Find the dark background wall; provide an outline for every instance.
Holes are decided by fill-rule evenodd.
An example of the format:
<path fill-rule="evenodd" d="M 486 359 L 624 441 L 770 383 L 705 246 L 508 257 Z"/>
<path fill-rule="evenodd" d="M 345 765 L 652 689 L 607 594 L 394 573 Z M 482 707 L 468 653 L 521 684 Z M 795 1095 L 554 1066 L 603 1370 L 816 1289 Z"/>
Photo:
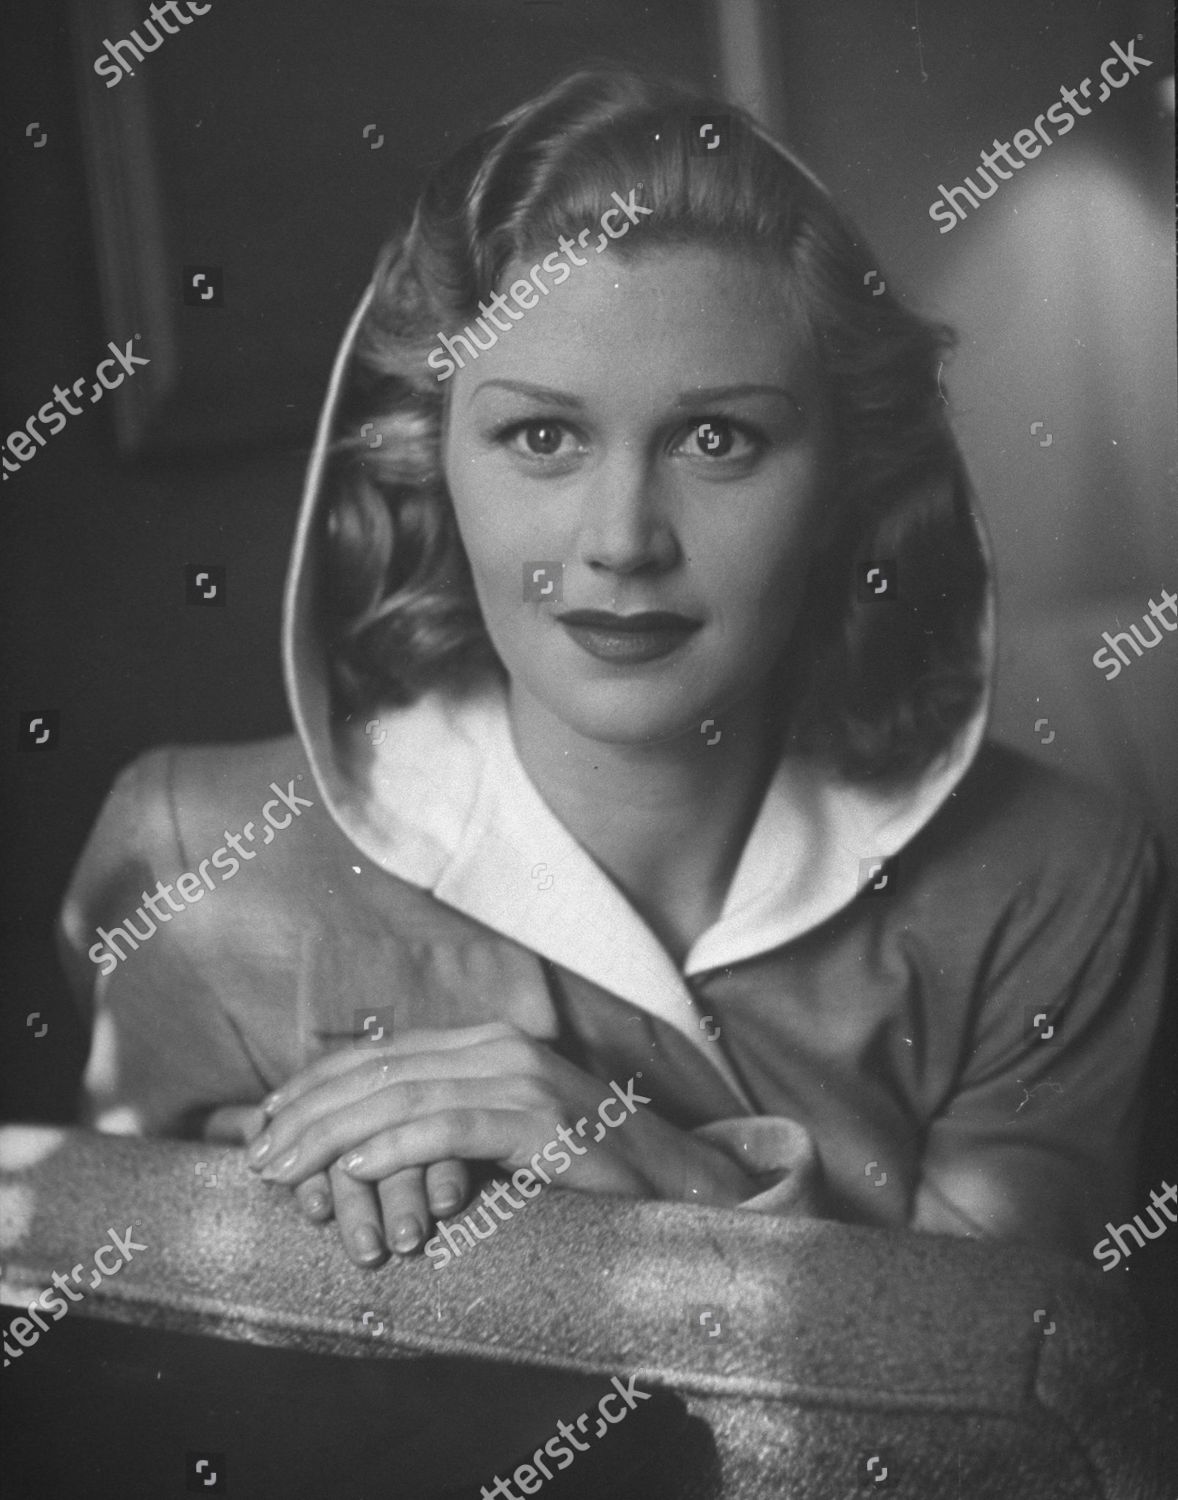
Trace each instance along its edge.
<path fill-rule="evenodd" d="M 782 23 L 789 43 L 790 139 L 861 223 L 897 282 L 958 326 L 963 342 L 944 379 L 958 407 L 959 429 L 999 552 L 1006 603 L 1019 612 L 1136 589 L 1159 559 L 1178 557 L 1174 462 L 1172 7 L 1152 0 L 1078 3 L 1074 0 L 999 0 L 988 4 L 782 6 Z M 1091 111 L 946 235 L 927 215 L 941 183 L 951 187 L 976 170 L 980 152 L 1024 127 L 1091 76 Z M 1100 62 L 1129 41 L 1153 65 L 1103 103 L 1098 103 Z M 1050 452 L 1028 430 L 1040 418 L 1054 437 Z"/>

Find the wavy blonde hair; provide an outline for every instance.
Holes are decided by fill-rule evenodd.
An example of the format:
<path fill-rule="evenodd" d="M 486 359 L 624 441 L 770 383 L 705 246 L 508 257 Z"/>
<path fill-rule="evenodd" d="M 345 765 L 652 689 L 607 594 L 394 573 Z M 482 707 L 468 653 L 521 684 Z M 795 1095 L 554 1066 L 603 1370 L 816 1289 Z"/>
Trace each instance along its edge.
<path fill-rule="evenodd" d="M 457 332 L 497 286 L 506 268 L 600 217 L 618 184 L 643 184 L 643 202 L 657 209 L 635 236 L 615 241 L 610 253 L 629 258 L 659 247 L 702 244 L 756 257 L 777 268 L 803 321 L 833 414 L 829 492 L 839 510 L 830 541 L 814 561 L 780 675 L 780 735 L 792 752 L 822 758 L 850 781 L 910 775 L 930 764 L 974 711 L 984 687 L 980 636 L 987 591 L 986 567 L 965 470 L 946 416 L 936 373 L 954 339 L 951 329 L 918 316 L 867 277 L 879 264 L 818 182 L 743 112 L 668 81 L 616 68 L 592 68 L 569 75 L 468 142 L 428 180 L 408 230 L 382 250 L 332 451 L 326 531 L 333 669 L 337 693 L 349 711 L 376 701 L 407 702 L 437 685 L 459 691 L 472 677 L 502 668 L 481 617 L 440 461 L 445 390 L 425 363 L 440 331 Z M 896 560 L 900 597 L 889 604 L 863 603 L 858 592 L 859 565 L 870 557 Z M 731 120 L 726 152 L 713 158 L 694 150 L 691 118 L 717 112 Z M 374 449 L 359 434 L 370 421 L 383 441 Z"/>

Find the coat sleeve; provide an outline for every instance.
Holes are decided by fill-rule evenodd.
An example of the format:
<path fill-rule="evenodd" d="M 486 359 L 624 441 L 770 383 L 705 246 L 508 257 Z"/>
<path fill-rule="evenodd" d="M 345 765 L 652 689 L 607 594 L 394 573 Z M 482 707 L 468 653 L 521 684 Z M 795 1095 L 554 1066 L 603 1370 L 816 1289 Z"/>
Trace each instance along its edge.
<path fill-rule="evenodd" d="M 210 965 L 191 950 L 192 927 L 207 931 L 207 923 L 190 924 L 186 938 L 185 911 L 173 914 L 163 901 L 158 921 L 144 904 L 160 880 L 171 882 L 190 867 L 181 843 L 173 799 L 174 751 L 162 748 L 142 756 L 118 775 L 72 875 L 58 920 L 56 940 L 66 975 L 91 1029 L 90 1050 L 82 1085 L 80 1122 L 105 1133 L 158 1136 L 198 1134 L 202 1117 L 218 1105 L 256 1102 L 266 1088 L 237 1029 L 207 979 Z M 144 939 L 123 940 L 128 917 Z M 114 960 L 114 945 L 124 956 Z"/>
<path fill-rule="evenodd" d="M 1146 1068 L 1162 1009 L 1169 942 L 1164 864 L 1158 841 L 1135 822 L 1121 827 L 1095 867 L 1070 869 L 1039 891 L 1028 892 L 1023 919 L 1009 936 L 990 973 L 957 1086 L 928 1131 L 913 1226 L 933 1231 L 1025 1238 L 1088 1258 L 1106 1220 L 1133 1215 L 1136 1159 L 1143 1112 Z"/>
<path fill-rule="evenodd" d="M 785 1116 L 733 1117 L 696 1128 L 692 1134 L 722 1150 L 745 1169 L 757 1189 L 737 1207 L 767 1215 L 785 1217 L 829 1217 L 823 1196 L 820 1165 L 812 1134 L 799 1123 Z"/>

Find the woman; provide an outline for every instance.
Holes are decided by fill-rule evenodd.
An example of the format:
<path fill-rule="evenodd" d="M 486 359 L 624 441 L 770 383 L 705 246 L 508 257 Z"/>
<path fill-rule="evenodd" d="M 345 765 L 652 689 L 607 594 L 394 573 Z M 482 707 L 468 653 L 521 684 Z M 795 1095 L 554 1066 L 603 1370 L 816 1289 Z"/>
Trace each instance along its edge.
<path fill-rule="evenodd" d="M 950 337 L 872 283 L 876 262 L 814 178 L 730 106 L 717 148 L 703 150 L 698 127 L 716 103 L 632 74 L 596 69 L 567 78 L 463 148 L 426 186 L 409 230 L 387 248 L 341 348 L 308 478 L 287 588 L 284 667 L 298 736 L 262 745 L 155 750 L 122 774 L 83 856 L 62 915 L 67 964 L 96 1011 L 85 1117 L 100 1129 L 245 1140 L 263 1177 L 293 1187 L 311 1218 L 334 1216 L 357 1263 L 424 1247 L 437 1219 L 467 1204 L 478 1175 L 548 1174 L 568 1188 L 969 1235 L 1013 1236 L 1087 1257 L 1104 1220 L 1129 1210 L 1142 1072 L 1160 1004 L 1164 906 L 1158 846 L 1134 818 L 984 737 L 993 651 L 987 556 L 936 376 Z M 610 1092 L 630 1102 L 614 1130 L 584 1133 Z"/>

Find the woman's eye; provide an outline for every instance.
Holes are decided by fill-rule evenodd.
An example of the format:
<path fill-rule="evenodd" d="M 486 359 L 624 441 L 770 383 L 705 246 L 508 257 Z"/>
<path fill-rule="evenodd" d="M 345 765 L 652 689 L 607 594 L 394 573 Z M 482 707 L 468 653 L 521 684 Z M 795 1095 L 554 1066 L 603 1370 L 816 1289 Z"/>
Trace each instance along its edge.
<path fill-rule="evenodd" d="M 500 438 L 510 450 L 524 457 L 546 458 L 571 452 L 572 445 L 564 442 L 572 436 L 564 424 L 547 419 L 538 419 L 515 424 L 501 433 Z"/>
<path fill-rule="evenodd" d="M 752 457 L 756 447 L 750 436 L 741 426 L 723 418 L 710 417 L 693 421 L 687 434 L 677 451 L 685 452 L 690 457 L 702 457 L 706 459 L 743 458 Z"/>

